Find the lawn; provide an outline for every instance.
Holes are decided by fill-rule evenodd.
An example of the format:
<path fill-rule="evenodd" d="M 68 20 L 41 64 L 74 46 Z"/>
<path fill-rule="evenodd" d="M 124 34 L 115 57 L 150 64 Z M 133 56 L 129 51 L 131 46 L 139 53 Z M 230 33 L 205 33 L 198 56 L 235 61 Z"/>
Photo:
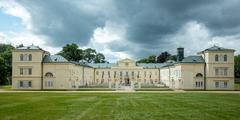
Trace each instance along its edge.
<path fill-rule="evenodd" d="M 12 86 L 10 85 L 0 85 L 0 89 L 5 90 L 10 90 Z"/>
<path fill-rule="evenodd" d="M 235 83 L 235 88 L 236 90 L 240 90 L 240 83 Z"/>
<path fill-rule="evenodd" d="M 239 109 L 240 111 L 240 94 L 206 93 L 43 93 L 38 92 L 34 93 L 0 93 L 0 119 L 3 120 L 70 120 L 80 119 L 87 120 L 128 120 L 133 119 L 142 120 L 171 119 L 200 120 L 202 119 L 209 120 L 213 119 L 220 120 L 240 119 Z"/>

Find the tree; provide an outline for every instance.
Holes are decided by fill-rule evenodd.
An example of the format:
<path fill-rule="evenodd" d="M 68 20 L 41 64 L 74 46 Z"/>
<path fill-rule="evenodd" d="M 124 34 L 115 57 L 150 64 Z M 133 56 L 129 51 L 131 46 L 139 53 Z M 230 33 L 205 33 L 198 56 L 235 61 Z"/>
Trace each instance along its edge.
<path fill-rule="evenodd" d="M 151 63 L 156 63 L 156 56 L 154 55 L 152 55 L 148 57 L 148 62 Z"/>
<path fill-rule="evenodd" d="M 240 55 L 236 56 L 234 58 L 235 65 L 234 63 L 235 75 L 236 78 L 240 78 Z"/>
<path fill-rule="evenodd" d="M 11 84 L 11 80 L 12 68 L 12 50 L 15 48 L 11 45 L 5 44 L 0 44 L 0 84 L 2 85 L 7 84 Z"/>
<path fill-rule="evenodd" d="M 167 60 L 170 60 L 177 61 L 177 56 L 176 55 L 172 55 L 168 57 Z"/>
<path fill-rule="evenodd" d="M 97 53 L 94 60 L 94 63 L 105 63 L 106 61 L 105 60 L 105 56 L 101 53 Z"/>
<path fill-rule="evenodd" d="M 147 58 L 140 59 L 140 60 L 136 62 L 139 63 L 156 63 L 156 56 L 154 55 L 152 55 Z"/>
<path fill-rule="evenodd" d="M 83 59 L 83 50 L 81 49 L 79 49 L 78 45 L 73 43 L 74 44 L 68 44 L 63 47 L 62 52 L 61 50 L 58 54 L 64 57 L 65 58 L 70 61 L 78 61 Z"/>
<path fill-rule="evenodd" d="M 97 53 L 95 49 L 88 48 L 83 51 L 83 55 L 84 61 L 85 59 L 88 63 L 92 63 L 94 60 Z"/>
<path fill-rule="evenodd" d="M 16 48 L 20 48 L 25 46 L 22 44 L 18 45 L 17 44 Z"/>
<path fill-rule="evenodd" d="M 163 52 L 157 57 L 157 61 L 158 63 L 162 63 L 166 62 L 171 55 L 172 54 L 170 54 L 166 51 L 164 52 Z"/>
<path fill-rule="evenodd" d="M 149 60 L 146 58 L 145 58 L 138 60 L 137 63 L 149 63 Z"/>
<path fill-rule="evenodd" d="M 95 49 L 89 48 L 88 48 L 84 50 L 79 48 L 80 47 L 76 44 L 72 43 L 73 44 L 66 44 L 63 48 L 58 54 L 59 55 L 63 56 L 65 58 L 69 61 L 74 61 L 79 62 L 80 60 L 84 60 L 89 63 L 95 62 L 96 63 L 101 63 L 106 62 L 105 60 L 105 56 L 101 53 L 97 53 Z"/>

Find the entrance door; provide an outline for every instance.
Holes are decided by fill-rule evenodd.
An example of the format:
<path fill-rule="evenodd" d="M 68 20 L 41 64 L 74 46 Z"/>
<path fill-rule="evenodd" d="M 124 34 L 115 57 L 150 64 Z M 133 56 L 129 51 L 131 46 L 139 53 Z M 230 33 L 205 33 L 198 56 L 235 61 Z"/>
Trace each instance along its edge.
<path fill-rule="evenodd" d="M 129 78 L 126 78 L 125 81 L 125 86 L 130 86 L 130 82 Z"/>

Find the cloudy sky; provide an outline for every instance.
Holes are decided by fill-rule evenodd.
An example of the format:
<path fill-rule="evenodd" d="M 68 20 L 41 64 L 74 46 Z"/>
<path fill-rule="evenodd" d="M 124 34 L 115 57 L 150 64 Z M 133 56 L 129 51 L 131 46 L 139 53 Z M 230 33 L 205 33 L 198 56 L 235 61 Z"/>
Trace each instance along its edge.
<path fill-rule="evenodd" d="M 124 58 L 130 58 L 137 59 L 151 55 L 156 55 L 164 51 L 168 51 L 174 55 L 176 51 L 176 47 L 185 47 L 185 55 L 191 55 L 206 48 L 216 45 L 228 48 L 237 49 L 236 54 L 238 54 L 240 49 L 240 1 L 238 0 L 151 0 L 15 0 L 0 0 L 0 43 L 9 43 L 15 46 L 19 44 L 29 45 L 32 44 L 37 45 L 54 54 L 61 50 L 61 47 L 68 43 L 77 43 L 81 48 L 85 48 L 89 47 L 94 48 L 98 51 L 104 53 L 108 61 L 112 62 Z"/>

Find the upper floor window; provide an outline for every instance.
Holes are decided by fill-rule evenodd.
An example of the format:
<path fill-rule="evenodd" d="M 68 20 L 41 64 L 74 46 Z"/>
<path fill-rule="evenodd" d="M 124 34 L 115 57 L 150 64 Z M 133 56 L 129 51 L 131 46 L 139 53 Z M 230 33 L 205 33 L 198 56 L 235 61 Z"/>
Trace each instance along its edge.
<path fill-rule="evenodd" d="M 20 61 L 32 61 L 32 54 L 20 54 Z"/>
<path fill-rule="evenodd" d="M 104 71 L 102 71 L 102 79 L 104 76 Z"/>
<path fill-rule="evenodd" d="M 100 74 L 98 73 L 100 72 L 96 71 L 96 75 Z"/>
<path fill-rule="evenodd" d="M 116 71 L 114 71 L 114 78 L 116 78 Z"/>
<path fill-rule="evenodd" d="M 108 71 L 108 76 L 110 79 L 110 71 Z"/>
<path fill-rule="evenodd" d="M 215 55 L 215 61 L 227 61 L 227 55 Z"/>
<path fill-rule="evenodd" d="M 32 54 L 29 54 L 28 59 L 30 61 L 32 61 Z"/>
<path fill-rule="evenodd" d="M 224 61 L 227 61 L 227 55 L 224 55 Z"/>
<path fill-rule="evenodd" d="M 219 56 L 217 55 L 215 55 L 215 61 L 219 61 Z"/>
<path fill-rule="evenodd" d="M 20 57 L 20 61 L 23 61 L 23 54 L 21 54 Z"/>

